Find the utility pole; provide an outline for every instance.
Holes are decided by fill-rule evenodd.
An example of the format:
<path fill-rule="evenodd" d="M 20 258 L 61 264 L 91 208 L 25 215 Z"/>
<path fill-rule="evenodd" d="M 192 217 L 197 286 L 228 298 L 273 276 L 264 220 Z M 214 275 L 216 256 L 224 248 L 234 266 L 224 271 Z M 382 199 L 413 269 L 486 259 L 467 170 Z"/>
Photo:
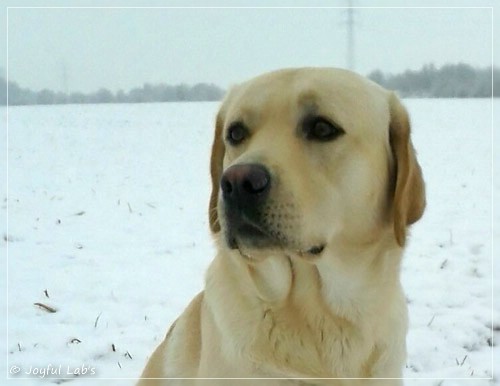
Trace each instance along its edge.
<path fill-rule="evenodd" d="M 354 45 L 354 15 L 353 0 L 348 0 L 347 19 L 347 65 L 350 70 L 355 70 Z"/>

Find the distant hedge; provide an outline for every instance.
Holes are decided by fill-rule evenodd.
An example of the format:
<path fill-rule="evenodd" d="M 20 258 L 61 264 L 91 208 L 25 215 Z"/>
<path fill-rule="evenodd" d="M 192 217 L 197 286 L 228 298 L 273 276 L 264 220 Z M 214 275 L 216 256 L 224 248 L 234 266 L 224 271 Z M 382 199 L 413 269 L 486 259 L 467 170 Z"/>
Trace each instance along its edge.
<path fill-rule="evenodd" d="M 460 63 L 461 64 L 450 64 L 437 68 L 432 64 L 424 65 L 420 71 L 414 71 L 408 70 L 402 73 L 393 75 L 383 73 L 379 70 L 373 72 L 368 75 L 369 78 L 386 88 L 397 91 L 403 97 L 453 98 L 461 98 L 492 97 L 492 76 L 493 78 L 493 88 L 495 97 L 500 96 L 500 70 L 497 68 L 475 68 L 469 65 Z"/>
<path fill-rule="evenodd" d="M 9 105 L 40 105 L 63 104 L 111 103 L 136 103 L 159 102 L 182 101 L 216 101 L 221 99 L 224 94 L 224 90 L 213 84 L 200 83 L 193 86 L 182 84 L 173 86 L 165 84 L 152 85 L 147 83 L 140 88 L 135 88 L 127 92 L 121 90 L 113 94 L 109 89 L 102 88 L 95 92 L 87 94 L 79 92 L 75 92 L 67 94 L 46 89 L 37 92 L 26 88 L 22 88 L 15 82 L 9 81 L 8 86 Z M 7 101 L 7 86 L 5 78 L 0 78 L 0 104 L 6 105 Z"/>
<path fill-rule="evenodd" d="M 475 68 L 469 65 L 462 63 L 458 64 L 450 64 L 437 68 L 432 64 L 424 65 L 421 70 L 416 71 L 408 70 L 399 74 L 386 74 L 379 70 L 371 72 L 368 77 L 386 88 L 397 91 L 402 97 L 453 98 L 466 98 L 491 97 L 492 93 L 496 97 L 500 96 L 500 70 L 496 68 Z M 8 81 L 9 105 L 29 105 L 107 103 L 135 103 L 185 101 L 219 101 L 224 94 L 224 90 L 213 84 L 201 83 L 191 86 L 185 84 L 175 85 L 160 84 L 154 85 L 147 83 L 142 86 L 126 92 L 122 90 L 114 93 L 104 88 L 92 93 L 86 94 L 80 92 L 64 93 L 45 89 L 38 91 L 21 88 L 16 82 Z M 0 76 L 0 105 L 5 105 L 7 101 L 7 87 L 6 80 Z"/>

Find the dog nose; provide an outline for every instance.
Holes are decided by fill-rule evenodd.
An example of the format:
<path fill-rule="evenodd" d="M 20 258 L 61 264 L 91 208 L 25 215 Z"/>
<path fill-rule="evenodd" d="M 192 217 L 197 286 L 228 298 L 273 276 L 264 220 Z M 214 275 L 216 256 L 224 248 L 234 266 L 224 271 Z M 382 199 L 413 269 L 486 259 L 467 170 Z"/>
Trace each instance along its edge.
<path fill-rule="evenodd" d="M 221 188 L 224 200 L 234 203 L 247 204 L 251 205 L 265 198 L 270 189 L 271 182 L 271 178 L 267 169 L 261 165 L 257 164 L 240 164 L 229 167 L 223 174 L 221 181 Z"/>

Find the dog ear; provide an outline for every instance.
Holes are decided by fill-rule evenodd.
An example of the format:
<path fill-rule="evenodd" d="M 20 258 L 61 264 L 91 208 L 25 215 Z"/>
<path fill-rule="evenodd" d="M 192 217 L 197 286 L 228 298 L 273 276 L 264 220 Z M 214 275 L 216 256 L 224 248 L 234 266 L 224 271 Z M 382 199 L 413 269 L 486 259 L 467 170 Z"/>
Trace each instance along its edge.
<path fill-rule="evenodd" d="M 217 209 L 220 181 L 222 175 L 224 152 L 225 154 L 225 147 L 222 136 L 223 126 L 222 112 L 220 110 L 217 116 L 216 121 L 214 138 L 212 146 L 210 165 L 210 170 L 212 185 L 212 190 L 209 205 L 209 222 L 210 228 L 213 233 L 216 233 L 220 231 L 220 225 L 218 217 Z"/>
<path fill-rule="evenodd" d="M 394 225 L 394 230 L 397 243 L 402 247 L 405 245 L 406 237 L 406 230 L 407 226 L 419 220 L 423 214 L 426 205 L 425 194 L 425 187 L 420 166 L 417 161 L 415 151 L 410 136 L 410 121 L 406 110 L 395 95 L 391 93 L 390 100 L 390 113 L 391 119 L 389 131 L 390 144 L 395 165 L 392 184 L 393 198 L 392 208 Z"/>

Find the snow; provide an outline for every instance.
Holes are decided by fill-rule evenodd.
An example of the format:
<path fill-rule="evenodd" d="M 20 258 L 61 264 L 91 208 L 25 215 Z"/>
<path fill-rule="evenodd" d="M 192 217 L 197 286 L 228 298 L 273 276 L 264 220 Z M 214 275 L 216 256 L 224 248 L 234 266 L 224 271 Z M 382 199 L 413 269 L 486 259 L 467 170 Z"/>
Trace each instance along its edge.
<path fill-rule="evenodd" d="M 105 384 L 131 385 L 171 323 L 203 285 L 204 273 L 214 254 L 207 214 L 210 186 L 208 166 L 217 103 L 172 103 L 164 104 L 40 106 L 8 107 L 8 133 L 4 124 L 0 133 L 0 149 L 8 149 L 8 170 L 3 157 L 0 180 L 9 184 L 0 194 L 0 252 L 7 262 L 0 281 L 1 303 L 0 350 L 6 353 L 6 361 L 0 361 L 0 372 L 11 378 L 9 384 L 35 385 L 59 382 L 63 377 L 73 378 L 71 385 Z M 408 358 L 405 374 L 407 385 L 480 385 L 499 384 L 500 299 L 491 296 L 499 293 L 500 264 L 491 260 L 500 239 L 500 209 L 492 216 L 492 201 L 500 198 L 499 172 L 492 188 L 492 156 L 498 162 L 499 135 L 492 137 L 492 104 L 491 100 L 409 100 L 405 101 L 412 117 L 414 138 L 427 186 L 428 207 L 423 219 L 413 226 L 403 265 L 402 281 L 408 298 L 411 324 L 408 336 Z M 47 377 L 26 374 L 31 370 L 52 372 Z M 53 314 L 33 304 L 37 302 L 57 309 Z M 1 122 L 7 123 L 7 109 L 0 110 Z M 7 373 L 15 367 L 21 370 L 16 376 Z M 493 102 L 496 113 L 500 110 L 500 101 Z M 494 366 L 496 381 L 489 380 Z"/>

